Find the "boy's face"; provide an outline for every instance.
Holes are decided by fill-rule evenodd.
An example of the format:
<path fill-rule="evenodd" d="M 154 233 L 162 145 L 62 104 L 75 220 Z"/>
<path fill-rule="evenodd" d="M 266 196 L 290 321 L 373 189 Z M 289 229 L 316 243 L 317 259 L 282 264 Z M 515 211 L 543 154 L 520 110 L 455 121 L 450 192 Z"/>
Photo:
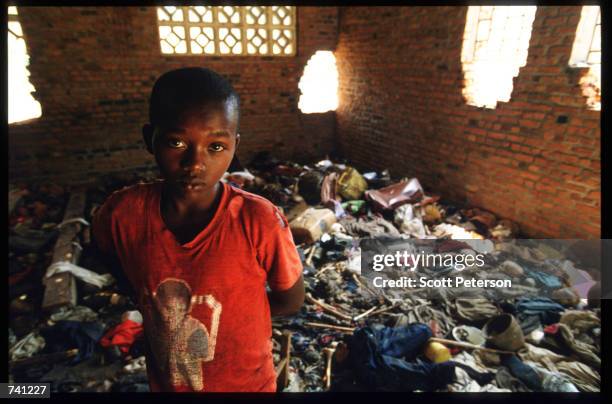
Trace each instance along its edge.
<path fill-rule="evenodd" d="M 149 151 L 153 153 L 163 178 L 175 194 L 191 197 L 197 197 L 213 191 L 215 186 L 229 167 L 239 142 L 237 131 L 238 114 L 234 105 L 230 102 L 209 104 L 184 113 L 172 122 L 168 122 L 154 127 L 147 125 L 142 129 Z"/>

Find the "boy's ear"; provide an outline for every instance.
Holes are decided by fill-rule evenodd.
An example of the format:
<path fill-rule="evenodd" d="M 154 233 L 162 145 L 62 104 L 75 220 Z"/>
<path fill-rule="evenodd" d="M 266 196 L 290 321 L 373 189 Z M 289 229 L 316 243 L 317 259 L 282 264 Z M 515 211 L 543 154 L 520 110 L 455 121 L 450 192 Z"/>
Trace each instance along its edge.
<path fill-rule="evenodd" d="M 240 134 L 238 133 L 236 133 L 236 144 L 235 149 L 237 149 L 239 145 L 240 139 Z"/>
<path fill-rule="evenodd" d="M 153 149 L 153 137 L 154 127 L 150 124 L 148 123 L 143 125 L 142 130 L 142 135 L 148 152 L 152 154 L 154 154 Z"/>

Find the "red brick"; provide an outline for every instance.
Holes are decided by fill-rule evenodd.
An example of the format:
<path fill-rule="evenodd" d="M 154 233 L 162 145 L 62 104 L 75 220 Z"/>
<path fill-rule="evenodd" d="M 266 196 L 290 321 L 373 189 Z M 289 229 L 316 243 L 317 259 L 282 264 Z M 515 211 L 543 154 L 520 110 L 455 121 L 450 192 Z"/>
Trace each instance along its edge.
<path fill-rule="evenodd" d="M 537 128 L 541 126 L 541 122 L 536 121 L 532 120 L 525 119 L 521 119 L 520 121 L 519 119 L 519 123 L 522 127 L 533 128 Z"/>

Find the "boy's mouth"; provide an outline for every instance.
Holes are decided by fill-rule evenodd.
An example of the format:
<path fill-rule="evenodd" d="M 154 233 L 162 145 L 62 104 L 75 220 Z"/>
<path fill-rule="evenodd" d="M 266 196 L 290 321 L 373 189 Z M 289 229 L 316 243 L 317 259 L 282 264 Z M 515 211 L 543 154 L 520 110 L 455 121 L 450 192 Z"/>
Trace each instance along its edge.
<path fill-rule="evenodd" d="M 197 189 L 201 188 L 206 185 L 205 181 L 202 180 L 198 178 L 188 178 L 186 179 L 181 179 L 177 181 L 180 186 L 187 189 Z"/>

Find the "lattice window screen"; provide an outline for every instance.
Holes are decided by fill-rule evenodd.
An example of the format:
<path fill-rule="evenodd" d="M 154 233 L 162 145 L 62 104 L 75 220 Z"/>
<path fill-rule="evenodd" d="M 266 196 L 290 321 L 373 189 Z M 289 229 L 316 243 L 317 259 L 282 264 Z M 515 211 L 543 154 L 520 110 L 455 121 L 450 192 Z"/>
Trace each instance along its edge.
<path fill-rule="evenodd" d="M 263 56 L 294 56 L 296 52 L 296 10 L 293 6 L 184 6 L 178 7 L 166 6 L 157 8 L 161 53 L 168 54 L 234 56 L 246 55 Z"/>

